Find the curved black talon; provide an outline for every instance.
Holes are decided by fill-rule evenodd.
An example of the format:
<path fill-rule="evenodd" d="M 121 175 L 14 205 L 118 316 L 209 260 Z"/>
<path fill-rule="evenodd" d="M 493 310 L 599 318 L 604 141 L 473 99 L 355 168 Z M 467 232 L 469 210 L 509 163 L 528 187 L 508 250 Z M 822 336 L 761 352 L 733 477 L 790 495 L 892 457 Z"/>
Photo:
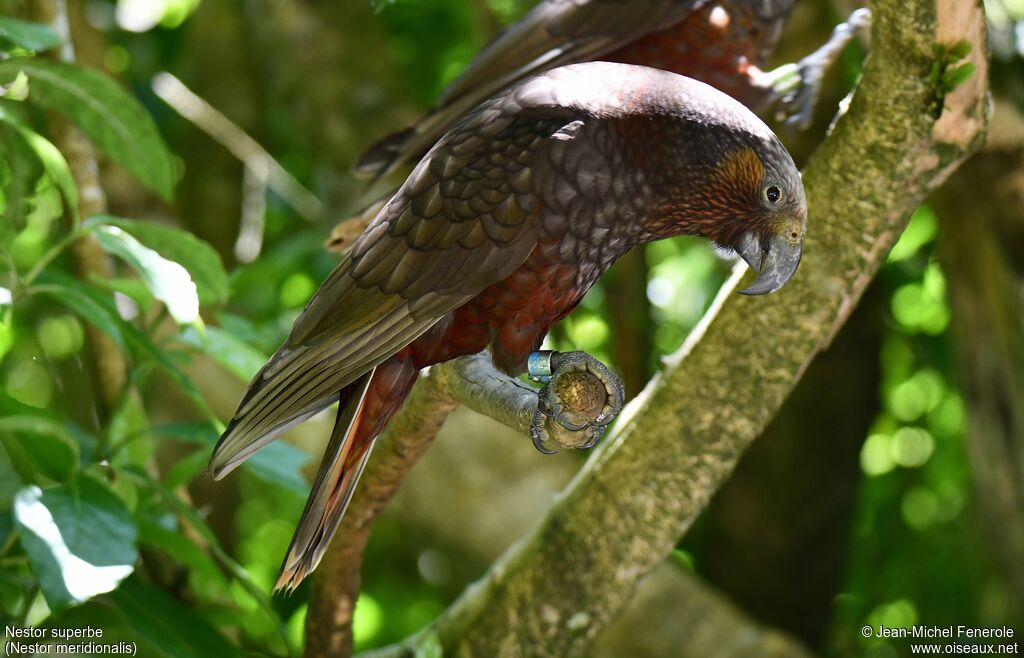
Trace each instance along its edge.
<path fill-rule="evenodd" d="M 548 409 L 546 415 L 554 420 L 565 429 L 571 432 L 579 431 L 585 429 L 590 423 L 586 421 L 582 423 L 575 423 L 564 410 L 564 405 L 556 398 L 552 401 L 548 401 L 546 405 Z M 545 387 L 542 392 L 543 397 L 552 397 L 550 391 L 550 387 Z"/>
<path fill-rule="evenodd" d="M 543 454 L 549 455 L 557 453 L 559 451 L 548 449 L 545 444 L 548 438 L 547 432 L 544 428 L 546 417 L 539 405 L 532 419 L 530 429 L 531 439 L 536 450 Z"/>
<path fill-rule="evenodd" d="M 594 432 L 590 439 L 582 445 L 580 449 L 589 449 L 595 446 L 600 440 L 604 435 L 604 431 Z"/>

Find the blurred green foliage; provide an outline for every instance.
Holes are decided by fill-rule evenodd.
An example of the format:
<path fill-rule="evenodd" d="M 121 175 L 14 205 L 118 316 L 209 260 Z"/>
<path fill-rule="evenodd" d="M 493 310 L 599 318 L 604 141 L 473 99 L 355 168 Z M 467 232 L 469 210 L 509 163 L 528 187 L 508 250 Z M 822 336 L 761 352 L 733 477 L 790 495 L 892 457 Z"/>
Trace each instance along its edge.
<path fill-rule="evenodd" d="M 865 624 L 904 627 L 915 624 L 995 626 L 1008 621 L 1006 591 L 1000 591 L 999 577 L 978 542 L 981 527 L 972 500 L 969 464 L 964 443 L 965 409 L 955 381 L 953 347 L 948 330 L 950 313 L 942 272 L 935 259 L 937 224 L 933 209 L 923 205 L 892 252 L 879 277 L 890 296 L 887 330 L 881 355 L 882 378 L 880 394 L 883 410 L 877 417 L 860 453 L 863 476 L 853 531 L 853 544 L 846 582 L 835 602 L 830 648 L 837 655 L 896 656 L 907 652 L 906 641 L 862 637 L 856 630 Z"/>
<path fill-rule="evenodd" d="M 304 501 L 310 453 L 279 441 L 246 464 L 232 489 L 228 516 L 201 504 L 203 467 L 221 426 L 211 390 L 227 380 L 237 391 L 280 343 L 294 319 L 336 260 L 321 248 L 327 226 L 312 228 L 274 194 L 267 195 L 263 252 L 254 263 L 235 265 L 229 245 L 202 243 L 207 217 L 186 217 L 164 202 L 185 166 L 201 166 L 185 152 L 194 148 L 194 129 L 157 101 L 147 86 L 154 73 L 190 71 L 189 31 L 211 6 L 198 0 L 90 0 L 83 5 L 86 22 L 98 35 L 103 72 L 85 65 L 56 65 L 44 56 L 61 38 L 44 26 L 0 18 L 0 418 L 0 612 L 4 623 L 103 627 L 108 637 L 140 642 L 140 656 L 295 655 L 302 646 L 309 585 L 287 599 L 268 594 Z M 1006 593 L 982 546 L 964 444 L 965 411 L 955 378 L 943 273 L 935 258 L 938 222 L 928 206 L 920 208 L 880 275 L 888 297 L 880 396 L 884 405 L 861 449 L 862 481 L 846 579 L 836 601 L 826 655 L 897 656 L 907 645 L 861 638 L 862 625 L 955 624 L 996 625 L 1006 618 Z M 423 529 L 386 517 L 374 528 L 354 623 L 357 649 L 400 640 L 433 620 L 486 565 Z M 372 3 L 384 42 L 366 57 L 390 57 L 411 110 L 427 106 L 497 28 L 527 11 L 529 0 L 381 0 Z M 651 319 L 646 374 L 654 373 L 660 357 L 676 349 L 704 313 L 731 268 L 703 241 L 675 238 L 653 244 L 644 251 L 647 308 Z M 138 189 L 117 205 L 145 210 L 136 220 L 104 215 L 77 221 L 77 193 L 64 158 L 53 143 L 46 111 L 56 111 L 86 132 L 104 156 L 126 169 Z M 607 311 L 608 284 L 600 282 L 549 339 L 557 349 L 583 349 L 614 365 L 622 345 Z M 276 145 L 274 156 L 312 190 L 325 177 L 293 133 L 313 128 L 291 123 L 292 103 L 263 95 L 254 131 Z M 112 405 L 97 398 L 91 330 L 110 337 L 127 360 L 126 386 Z M 68 251 L 73 239 L 91 235 L 118 262 L 114 278 L 77 277 Z M 1019 58 L 1020 6 L 998 2 L 1011 56 Z M 71 97 L 52 89 L 53 75 L 71 84 Z M 227 377 L 206 385 L 211 362 Z M 218 7 L 240 15 L 249 5 L 239 2 Z M 700 571 L 699 559 L 679 551 L 679 558 Z"/>

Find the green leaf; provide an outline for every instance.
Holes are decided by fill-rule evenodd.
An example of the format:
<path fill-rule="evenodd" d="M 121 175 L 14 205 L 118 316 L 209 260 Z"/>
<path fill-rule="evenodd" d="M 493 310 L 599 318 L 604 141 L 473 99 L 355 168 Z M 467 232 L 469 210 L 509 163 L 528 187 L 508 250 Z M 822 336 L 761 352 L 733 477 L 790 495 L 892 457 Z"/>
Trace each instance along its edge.
<path fill-rule="evenodd" d="M 13 517 L 9 511 L 0 512 L 0 546 L 5 546 L 10 536 L 14 531 L 14 526 Z"/>
<path fill-rule="evenodd" d="M 976 64 L 969 62 L 953 68 L 947 69 L 943 75 L 943 88 L 947 93 L 954 90 L 972 76 L 976 69 Z"/>
<path fill-rule="evenodd" d="M 242 469 L 269 485 L 279 487 L 303 497 L 308 496 L 309 486 L 303 473 L 304 468 L 312 458 L 307 452 L 284 441 L 277 441 L 267 445 L 244 462 Z M 219 432 L 208 423 L 172 423 L 152 429 L 154 436 L 171 438 L 192 443 L 199 443 L 212 447 L 219 438 Z"/>
<path fill-rule="evenodd" d="M 71 603 L 80 602 L 115 589 L 122 580 L 132 573 L 138 555 L 136 547 L 137 530 L 134 521 L 122 501 L 100 481 L 79 472 L 69 484 L 46 489 L 32 485 L 21 489 L 15 497 L 14 508 L 15 518 L 21 533 L 21 541 L 50 609 L 57 609 Z"/>
<path fill-rule="evenodd" d="M 93 309 L 98 309 L 113 322 L 118 333 L 115 338 L 123 348 L 127 344 L 135 353 L 149 357 L 159 367 L 193 399 L 201 409 L 212 415 L 195 385 L 176 365 L 167 353 L 155 345 L 148 336 L 132 324 L 121 320 L 113 301 L 105 292 L 70 277 L 55 273 L 49 275 L 49 280 L 56 282 L 34 286 L 32 290 L 39 293 L 57 295 L 56 299 L 76 311 L 76 307 L 67 303 L 68 299 L 74 299 L 76 304 L 84 300 L 91 302 Z M 107 331 L 103 326 L 98 325 L 102 330 Z M 82 316 L 91 321 L 91 317 Z"/>
<path fill-rule="evenodd" d="M 166 486 L 173 489 L 189 483 L 203 472 L 209 460 L 209 453 L 204 450 L 196 450 L 190 454 L 177 460 L 173 466 L 169 469 L 163 479 Z"/>
<path fill-rule="evenodd" d="M 110 157 L 167 200 L 172 198 L 174 179 L 173 159 L 152 118 L 137 100 L 112 79 L 99 71 L 70 64 L 34 58 L 14 58 L 0 63 L 0 77 L 13 75 L 23 70 L 30 78 L 30 100 L 48 109 L 61 111 L 71 117 L 89 138 Z"/>
<path fill-rule="evenodd" d="M 140 311 L 143 316 L 148 314 L 154 303 L 155 299 L 146 286 L 144 282 L 134 277 L 103 277 L 91 272 L 88 278 L 88 282 L 93 285 L 106 290 L 123 294 L 138 304 Z"/>
<path fill-rule="evenodd" d="M 160 648 L 164 655 L 175 658 L 207 658 L 213 656 L 229 658 L 242 656 L 239 649 L 222 636 L 200 615 L 169 597 L 163 591 L 149 585 L 138 578 L 132 578 L 109 596 L 124 613 L 126 619 L 139 638 L 151 645 Z"/>
<path fill-rule="evenodd" d="M 108 440 L 112 446 L 116 446 L 110 457 L 116 467 L 126 463 L 145 464 L 151 459 L 154 447 L 149 441 L 143 440 L 148 434 L 149 422 L 142 400 L 137 396 L 127 394 L 113 410 L 108 421 L 106 431 Z"/>
<path fill-rule="evenodd" d="M 10 510 L 14 497 L 24 483 L 11 460 L 9 455 L 6 449 L 0 449 L 0 509 Z M 1 444 L 0 448 L 4 448 Z"/>
<path fill-rule="evenodd" d="M 20 71 L 13 81 L 4 85 L 0 86 L 0 97 L 8 100 L 21 102 L 27 99 L 29 91 L 28 77 Z"/>
<path fill-rule="evenodd" d="M 295 493 L 301 497 L 307 496 L 309 492 L 309 486 L 302 472 L 305 465 L 311 460 L 311 456 L 304 451 L 284 441 L 276 441 L 266 446 L 247 460 L 245 465 L 248 471 L 266 483 Z"/>
<path fill-rule="evenodd" d="M 166 259 L 178 263 L 188 271 L 197 286 L 201 303 L 219 305 L 227 302 L 230 292 L 229 279 L 219 256 L 212 246 L 186 231 L 155 223 L 121 218 L 108 215 L 97 215 L 86 221 L 87 226 L 115 226 L 130 234 L 147 247 L 157 252 Z"/>
<path fill-rule="evenodd" d="M 0 34 L 16 44 L 26 49 L 37 52 L 45 51 L 59 46 L 62 42 L 61 36 L 49 26 L 45 24 L 14 19 L 9 17 L 0 16 Z"/>
<path fill-rule="evenodd" d="M 67 162 L 65 158 L 53 144 L 39 135 L 0 105 L 0 121 L 10 125 L 32 150 L 43 166 L 45 170 L 56 183 L 63 196 L 74 221 L 78 221 L 78 199 L 77 188 Z M 1 68 L 5 62 L 0 62 Z"/>
<path fill-rule="evenodd" d="M 151 358 L 155 364 L 181 388 L 197 406 L 201 410 L 212 420 L 216 420 L 216 416 L 209 407 L 202 395 L 192 380 L 181 371 L 165 351 L 156 346 L 148 336 L 129 323 L 125 323 L 126 336 L 134 351 L 142 353 Z"/>
<path fill-rule="evenodd" d="M 0 151 L 4 151 L 4 158 L 9 169 L 9 178 L 3 187 L 4 202 L 3 216 L 0 220 L 0 250 L 11 252 L 13 242 L 18 238 L 35 237 L 22 235 L 26 228 L 26 212 L 30 209 L 32 196 L 38 185 L 39 178 L 47 175 L 36 154 L 15 128 L 5 124 L 0 124 Z"/>
<path fill-rule="evenodd" d="M 182 342 L 203 352 L 209 356 L 215 361 L 244 382 L 250 381 L 256 373 L 267 361 L 267 356 L 255 348 L 217 327 L 206 327 L 205 334 L 205 340 L 194 328 L 188 327 L 180 334 L 179 338 Z"/>
<path fill-rule="evenodd" d="M 217 419 L 196 386 L 177 366 L 167 353 L 155 345 L 149 337 L 132 324 L 121 320 L 111 298 L 102 291 L 66 276 L 51 273 L 48 279 L 56 282 L 33 286 L 33 292 L 52 296 L 59 302 L 78 313 L 114 338 L 122 348 L 129 346 L 135 354 L 148 357 L 160 368 L 195 402 L 196 406 L 212 419 Z"/>
<path fill-rule="evenodd" d="M 143 516 L 138 521 L 140 543 L 157 548 L 178 561 L 192 569 L 195 575 L 201 578 L 212 580 L 222 580 L 223 577 L 214 560 L 185 536 L 179 528 L 170 529 L 165 527 L 153 519 Z"/>
<path fill-rule="evenodd" d="M 145 246 L 129 233 L 117 226 L 99 225 L 94 227 L 95 234 L 101 246 L 108 252 L 121 258 L 136 270 L 156 298 L 164 303 L 172 317 L 180 324 L 189 324 L 196 321 L 199 311 L 199 300 L 196 286 L 187 270 L 179 264 L 165 258 L 155 251 Z"/>
<path fill-rule="evenodd" d="M 53 298 L 56 302 L 65 306 L 88 322 L 92 324 L 109 336 L 124 350 L 125 340 L 122 331 L 124 324 L 118 315 L 111 299 L 109 305 L 104 305 L 82 290 L 82 283 L 74 287 L 60 283 L 48 283 L 32 287 L 34 293 L 46 295 Z"/>
<path fill-rule="evenodd" d="M 136 649 L 135 655 L 147 658 L 206 658 L 211 657 L 240 658 L 241 654 L 237 648 L 217 632 L 205 616 L 175 601 L 159 590 L 147 584 L 136 576 L 126 580 L 118 590 L 82 605 L 69 608 L 49 621 L 48 626 L 52 628 L 87 628 L 102 629 L 103 635 L 99 641 L 105 644 L 123 643 Z"/>
<path fill-rule="evenodd" d="M 948 52 L 948 61 L 953 62 L 960 60 L 968 56 L 971 52 L 973 47 L 970 41 L 965 39 L 958 42 L 951 47 Z"/>
<path fill-rule="evenodd" d="M 32 415 L 13 415 L 0 418 L 0 438 L 12 461 L 30 465 L 34 476 L 37 472 L 54 481 L 66 481 L 79 464 L 79 450 L 78 443 L 68 430 L 60 423 L 44 416 Z"/>

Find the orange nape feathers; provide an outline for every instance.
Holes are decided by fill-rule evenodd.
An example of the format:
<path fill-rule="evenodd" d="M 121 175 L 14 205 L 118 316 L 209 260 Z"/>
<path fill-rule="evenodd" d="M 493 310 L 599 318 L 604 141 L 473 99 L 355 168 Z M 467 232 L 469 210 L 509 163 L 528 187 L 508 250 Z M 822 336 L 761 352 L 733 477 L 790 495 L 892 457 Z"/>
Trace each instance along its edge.
<path fill-rule="evenodd" d="M 722 188 L 735 188 L 738 194 L 747 194 L 751 191 L 758 191 L 765 174 L 764 166 L 759 156 L 750 147 L 743 147 L 726 156 L 715 169 L 712 175 L 713 182 L 719 183 Z"/>
<path fill-rule="evenodd" d="M 768 229 L 771 217 L 761 206 L 766 170 L 761 158 L 753 148 L 743 146 L 725 155 L 702 171 L 699 176 L 672 190 L 666 199 L 666 209 L 655 229 L 656 236 L 677 234 L 702 235 L 717 243 L 732 245 L 744 231 Z"/>

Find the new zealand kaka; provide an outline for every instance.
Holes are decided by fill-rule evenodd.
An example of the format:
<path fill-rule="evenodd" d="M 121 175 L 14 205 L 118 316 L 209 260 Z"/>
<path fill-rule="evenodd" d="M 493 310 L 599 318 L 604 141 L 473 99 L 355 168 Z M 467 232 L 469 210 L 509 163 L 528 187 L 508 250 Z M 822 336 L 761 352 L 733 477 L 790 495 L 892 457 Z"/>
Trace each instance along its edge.
<path fill-rule="evenodd" d="M 374 440 L 405 400 L 422 367 L 488 349 L 497 368 L 511 374 L 521 373 L 550 326 L 569 313 L 598 278 L 630 247 L 676 235 L 701 235 L 742 256 L 760 274 L 746 294 L 765 294 L 781 288 L 797 269 L 806 223 L 806 202 L 798 169 L 773 132 L 742 104 L 706 84 L 665 71 L 618 63 L 591 62 L 558 68 L 516 84 L 471 111 L 434 145 L 317 291 L 295 323 L 287 340 L 253 379 L 214 452 L 210 467 L 218 479 L 291 427 L 339 401 L 336 425 L 276 587 L 293 588 L 318 564 L 341 519 Z"/>
<path fill-rule="evenodd" d="M 473 59 L 464 72 L 444 90 L 433 109 L 413 126 L 383 138 L 366 150 L 354 167 L 358 174 L 382 176 L 419 157 L 468 110 L 513 83 L 552 68 L 572 63 L 599 60 L 636 64 L 667 70 L 704 81 L 758 111 L 785 95 L 777 87 L 780 75 L 767 74 L 758 68 L 774 50 L 795 0 L 543 0 L 519 21 L 507 27 Z M 847 23 L 837 28 L 832 40 L 794 68 L 803 89 L 790 91 L 796 123 L 808 124 L 824 70 L 869 16 L 866 10 L 858 10 Z"/>

